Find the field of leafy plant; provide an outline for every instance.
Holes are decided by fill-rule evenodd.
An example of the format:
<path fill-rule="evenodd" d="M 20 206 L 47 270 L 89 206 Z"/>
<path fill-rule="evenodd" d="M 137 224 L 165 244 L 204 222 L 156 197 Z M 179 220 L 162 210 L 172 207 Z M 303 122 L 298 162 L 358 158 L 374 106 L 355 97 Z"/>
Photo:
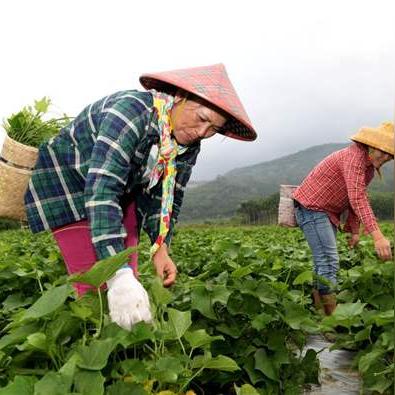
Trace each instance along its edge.
<path fill-rule="evenodd" d="M 392 262 L 382 263 L 377 260 L 371 241 L 364 237 L 356 250 L 347 250 L 344 234 L 339 237 L 341 264 L 339 299 L 340 303 L 333 317 L 325 318 L 312 309 L 310 294 L 312 285 L 311 256 L 300 230 L 266 226 L 262 227 L 217 227 L 179 228 L 172 244 L 172 255 L 179 268 L 177 283 L 171 290 L 164 289 L 154 276 L 148 258 L 148 242 L 143 239 L 140 255 L 140 279 L 150 294 L 155 321 L 152 325 L 139 323 L 129 333 L 109 322 L 105 293 L 90 294 L 80 299 L 76 299 L 60 255 L 49 234 L 32 235 L 26 230 L 0 232 L 0 395 L 129 394 L 143 395 L 200 394 L 214 395 L 287 394 L 300 394 L 307 385 L 318 381 L 319 365 L 316 351 L 305 349 L 308 334 L 332 331 L 336 336 L 335 347 L 344 347 L 358 351 L 354 364 L 361 374 L 363 385 L 362 393 L 392 394 L 394 390 L 394 291 L 393 287 L 394 267 Z M 126 253 L 100 263 L 96 269 L 85 279 L 98 287 L 123 263 Z M 388 237 L 393 236 L 393 225 L 383 223 L 383 228 Z"/>

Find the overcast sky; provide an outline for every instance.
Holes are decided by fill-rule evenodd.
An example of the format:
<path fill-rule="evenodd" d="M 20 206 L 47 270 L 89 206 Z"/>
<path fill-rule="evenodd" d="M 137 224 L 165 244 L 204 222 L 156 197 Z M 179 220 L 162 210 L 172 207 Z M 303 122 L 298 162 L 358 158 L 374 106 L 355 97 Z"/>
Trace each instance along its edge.
<path fill-rule="evenodd" d="M 49 96 L 60 111 L 74 116 L 88 104 L 110 93 L 124 89 L 142 89 L 137 79 L 141 73 L 223 63 L 258 134 L 258 139 L 251 143 L 244 143 L 219 136 L 205 141 L 193 176 L 194 180 L 209 180 L 234 168 L 269 160 L 315 145 L 330 142 L 343 142 L 362 125 L 375 125 L 394 118 L 395 66 L 395 2 L 391 0 L 361 0 L 217 1 L 211 0 L 123 1 L 119 0 L 51 1 L 26 1 L 14 0 L 0 2 L 1 71 L 0 76 L 0 119 L 4 118 L 42 96 Z"/>

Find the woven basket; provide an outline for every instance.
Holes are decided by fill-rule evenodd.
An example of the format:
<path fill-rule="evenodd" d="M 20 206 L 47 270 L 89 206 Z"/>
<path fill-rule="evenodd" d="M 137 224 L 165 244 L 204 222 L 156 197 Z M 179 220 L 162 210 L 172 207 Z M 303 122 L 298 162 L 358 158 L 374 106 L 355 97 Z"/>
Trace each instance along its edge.
<path fill-rule="evenodd" d="M 278 224 L 282 226 L 291 227 L 296 227 L 297 225 L 295 216 L 294 205 L 292 195 L 294 191 L 297 187 L 296 185 L 280 185 L 280 198 L 278 212 Z"/>
<path fill-rule="evenodd" d="M 19 143 L 7 136 L 6 135 L 0 154 L 0 217 L 23 221 L 26 220 L 26 216 L 24 204 L 24 195 L 26 191 L 30 177 L 38 156 L 38 149 Z"/>

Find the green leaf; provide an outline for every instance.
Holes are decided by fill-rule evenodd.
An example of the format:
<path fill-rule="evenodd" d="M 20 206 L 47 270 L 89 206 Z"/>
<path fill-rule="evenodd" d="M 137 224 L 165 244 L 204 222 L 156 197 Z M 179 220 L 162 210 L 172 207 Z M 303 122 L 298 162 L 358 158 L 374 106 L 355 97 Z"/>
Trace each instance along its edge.
<path fill-rule="evenodd" d="M 224 340 L 224 336 L 211 336 L 207 334 L 206 330 L 202 329 L 201 329 L 191 332 L 187 332 L 183 335 L 188 342 L 192 348 L 196 348 L 201 347 L 205 345 L 207 345 L 216 340 Z"/>
<path fill-rule="evenodd" d="M 203 368 L 224 371 L 232 372 L 240 369 L 236 362 L 232 359 L 228 357 L 223 355 L 219 355 L 213 359 L 210 354 L 206 354 L 203 356 L 199 355 L 192 360 L 192 368 L 197 369 Z"/>
<path fill-rule="evenodd" d="M 34 348 L 32 349 L 37 349 L 43 351 L 47 351 L 48 347 L 47 338 L 45 334 L 41 332 L 37 332 L 28 336 L 26 341 L 25 344 L 20 347 L 17 347 L 21 350 L 28 349 Z"/>
<path fill-rule="evenodd" d="M 368 378 L 364 377 L 364 387 L 368 390 L 373 392 L 374 395 L 377 391 L 377 393 L 386 395 L 387 394 L 393 394 L 393 392 L 390 387 L 394 385 L 394 381 L 393 377 L 387 378 L 388 377 L 369 375 Z M 394 370 L 392 368 L 391 374 Z M 389 391 L 386 390 L 389 389 Z"/>
<path fill-rule="evenodd" d="M 208 361 L 205 368 L 210 369 L 220 370 L 223 371 L 232 372 L 240 369 L 236 362 L 232 359 L 226 356 L 222 355 L 218 355 L 218 356 Z"/>
<path fill-rule="evenodd" d="M 20 293 L 16 293 L 10 295 L 6 298 L 2 304 L 3 304 L 3 313 L 9 313 L 9 312 L 18 308 L 23 307 L 31 303 L 31 297 L 27 298 L 23 295 Z"/>
<path fill-rule="evenodd" d="M 34 323 L 32 323 L 12 330 L 8 335 L 3 336 L 0 340 L 0 350 L 1 350 L 8 346 L 22 341 L 26 339 L 28 335 L 37 331 L 39 328 L 38 324 Z"/>
<path fill-rule="evenodd" d="M 284 266 L 283 262 L 280 258 L 276 257 L 274 260 L 272 267 L 273 272 L 274 271 L 281 270 Z"/>
<path fill-rule="evenodd" d="M 256 351 L 254 355 L 255 361 L 255 369 L 259 370 L 269 378 L 275 381 L 279 381 L 279 374 L 278 370 L 271 359 L 267 354 L 265 349 L 261 348 Z"/>
<path fill-rule="evenodd" d="M 169 338 L 174 339 L 180 339 L 192 323 L 191 318 L 191 311 L 182 312 L 175 309 L 169 308 L 168 311 L 169 320 L 168 321 Z"/>
<path fill-rule="evenodd" d="M 68 360 L 59 370 L 60 375 L 64 378 L 65 382 L 68 386 L 71 386 L 73 381 L 74 375 L 77 369 L 77 363 L 79 359 L 80 358 L 78 354 L 72 354 L 70 358 Z"/>
<path fill-rule="evenodd" d="M 130 247 L 115 255 L 96 262 L 94 266 L 87 272 L 83 274 L 77 274 L 69 276 L 69 281 L 74 282 L 80 282 L 85 283 L 98 288 L 102 285 L 116 273 L 116 271 L 129 261 L 129 256 L 138 249 L 136 247 Z"/>
<path fill-rule="evenodd" d="M 91 308 L 76 301 L 77 302 L 73 302 L 69 303 L 69 306 L 74 315 L 79 318 L 85 321 L 94 314 Z"/>
<path fill-rule="evenodd" d="M 359 341 L 363 341 L 369 339 L 372 326 L 370 326 L 368 327 L 363 329 L 355 334 L 354 340 L 358 342 Z"/>
<path fill-rule="evenodd" d="M 157 360 L 155 367 L 151 374 L 158 380 L 162 383 L 176 383 L 180 374 L 182 373 L 184 369 L 181 363 L 179 358 L 165 356 L 167 357 L 162 357 Z"/>
<path fill-rule="evenodd" d="M 272 287 L 268 284 L 266 280 L 262 280 L 264 281 L 260 281 L 256 290 L 256 294 L 261 301 L 266 304 L 274 304 L 279 301 L 278 300 L 276 293 Z"/>
<path fill-rule="evenodd" d="M 144 388 L 142 385 L 133 383 L 129 383 L 121 381 L 117 381 L 116 383 L 106 388 L 106 395 L 149 395 L 149 394 Z"/>
<path fill-rule="evenodd" d="M 236 395 L 260 395 L 260 394 L 252 385 L 248 384 L 243 384 L 240 388 L 238 387 L 234 384 Z"/>
<path fill-rule="evenodd" d="M 240 246 L 235 243 L 234 241 L 228 239 L 226 240 L 219 240 L 215 241 L 213 247 L 212 246 L 212 251 L 217 254 L 221 254 L 221 253 L 233 260 L 237 258 L 240 247 Z"/>
<path fill-rule="evenodd" d="M 49 394 L 54 395 L 63 395 L 69 393 L 70 389 L 69 381 L 64 377 L 60 374 L 55 372 L 49 372 L 42 377 L 39 381 L 35 383 L 34 388 L 34 395 L 47 395 Z"/>
<path fill-rule="evenodd" d="M 121 344 L 124 348 L 127 348 L 130 344 L 134 343 L 127 338 L 130 336 L 130 331 L 122 328 L 118 326 L 115 322 L 110 322 L 109 324 L 104 326 L 102 330 L 100 338 L 101 338 L 101 340 L 109 339 L 113 339 L 117 344 Z M 134 326 L 132 326 L 132 331 L 134 328 Z"/>
<path fill-rule="evenodd" d="M 269 315 L 269 314 L 263 312 L 255 317 L 251 322 L 251 326 L 258 331 L 264 329 L 268 324 L 276 319 L 273 315 Z"/>
<path fill-rule="evenodd" d="M 374 347 L 373 350 L 364 355 L 360 357 L 358 364 L 358 369 L 359 367 L 360 372 L 365 373 L 369 370 L 370 366 L 376 362 L 378 360 L 384 355 L 386 351 L 383 349 L 379 347 Z"/>
<path fill-rule="evenodd" d="M 171 292 L 163 286 L 163 284 L 161 280 L 158 276 L 155 276 L 153 280 L 151 282 L 150 289 L 150 293 L 152 297 L 155 304 L 155 305 L 160 306 L 166 305 L 171 302 L 173 296 Z"/>
<path fill-rule="evenodd" d="M 242 366 L 243 370 L 247 372 L 250 382 L 255 385 L 255 384 L 259 382 L 259 381 L 266 380 L 266 376 L 261 372 L 255 369 L 255 363 L 254 356 L 252 355 L 247 355 L 249 356 L 245 357 L 244 363 Z"/>
<path fill-rule="evenodd" d="M 360 315 L 362 313 L 366 303 L 357 302 L 355 303 L 348 303 L 338 304 L 334 313 L 333 314 L 336 319 L 338 319 L 342 320 L 347 319 L 347 320 L 353 317 Z"/>
<path fill-rule="evenodd" d="M 312 283 L 313 278 L 312 271 L 310 270 L 308 270 L 301 273 L 297 276 L 293 282 L 293 285 L 300 285 L 306 283 Z"/>
<path fill-rule="evenodd" d="M 58 311 L 53 319 L 51 316 L 51 321 L 49 322 L 47 327 L 46 334 L 49 342 L 55 343 L 64 339 L 71 336 L 78 335 L 80 328 L 81 323 L 79 319 L 73 316 L 71 312 L 67 310 L 62 310 Z"/>
<path fill-rule="evenodd" d="M 276 370 L 280 370 L 280 365 L 284 364 L 289 363 L 289 352 L 286 345 L 286 340 L 289 335 L 288 331 L 277 330 L 275 331 L 269 331 L 268 334 L 267 346 L 274 354 L 271 355 L 271 360 L 273 364 L 276 368 Z"/>
<path fill-rule="evenodd" d="M 393 327 L 392 330 L 388 330 L 382 333 L 381 333 L 380 337 L 382 346 L 388 351 L 392 351 L 394 350 L 395 332 Z"/>
<path fill-rule="evenodd" d="M 231 273 L 231 277 L 236 279 L 244 277 L 253 272 L 253 268 L 252 265 L 248 265 L 250 266 L 243 266 L 235 270 Z"/>
<path fill-rule="evenodd" d="M 226 305 L 228 301 L 229 297 L 231 293 L 226 286 L 222 285 L 215 285 L 217 286 L 213 286 L 210 290 L 211 294 L 211 302 L 212 306 L 213 304 L 218 302 L 222 304 L 222 305 Z"/>
<path fill-rule="evenodd" d="M 312 330 L 316 327 L 315 323 L 310 319 L 310 315 L 308 311 L 304 309 L 301 305 L 288 301 L 284 301 L 283 306 L 284 304 L 285 314 L 284 321 L 293 329 L 297 330 L 301 329 Z"/>
<path fill-rule="evenodd" d="M 101 370 L 106 366 L 108 358 L 110 354 L 116 346 L 116 342 L 112 339 L 107 339 L 105 340 L 93 340 L 89 346 L 81 346 L 77 349 L 80 359 L 78 362 L 78 366 L 81 368 L 91 370 Z"/>
<path fill-rule="evenodd" d="M 242 331 L 241 327 L 238 323 L 234 322 L 230 323 L 221 323 L 217 325 L 216 326 L 216 330 L 229 336 L 233 338 L 237 338 L 241 337 Z"/>
<path fill-rule="evenodd" d="M 392 309 L 382 312 L 381 312 L 373 317 L 375 323 L 379 326 L 383 326 L 393 324 L 394 320 L 394 309 Z"/>
<path fill-rule="evenodd" d="M 148 380 L 149 376 L 149 373 L 143 361 L 136 359 L 128 359 L 121 362 L 120 363 L 120 368 L 124 376 L 132 376 L 134 381 L 138 383 L 143 383 Z"/>
<path fill-rule="evenodd" d="M 34 102 L 34 107 L 38 113 L 46 113 L 48 110 L 49 105 L 51 104 L 51 100 L 49 98 L 45 97 L 42 98 L 42 99 L 38 101 L 36 99 Z"/>
<path fill-rule="evenodd" d="M 79 371 L 75 374 L 74 381 L 76 391 L 83 395 L 100 395 L 104 394 L 104 383 L 105 379 L 100 371 L 89 371 L 83 370 L 85 371 Z"/>
<path fill-rule="evenodd" d="M 258 298 L 250 294 L 243 294 L 238 291 L 234 291 L 230 296 L 227 304 L 227 308 L 229 312 L 233 315 L 247 315 L 251 317 L 255 317 L 262 309 L 261 304 Z"/>
<path fill-rule="evenodd" d="M 203 315 L 208 318 L 213 319 L 217 319 L 212 306 L 212 300 L 211 295 L 204 286 L 197 286 L 192 290 L 191 295 L 191 309 L 197 310 Z"/>
<path fill-rule="evenodd" d="M 305 383 L 312 383 L 319 384 L 319 379 L 320 363 L 317 357 L 317 352 L 313 349 L 309 348 L 306 352 L 305 356 L 304 356 L 300 367 L 303 371 L 305 375 Z"/>
<path fill-rule="evenodd" d="M 71 287 L 67 284 L 61 286 L 52 288 L 47 291 L 30 307 L 25 311 L 20 321 L 24 321 L 30 319 L 35 319 L 40 318 L 49 314 L 53 312 L 63 305 L 67 298 L 71 292 Z"/>
<path fill-rule="evenodd" d="M 5 387 L 0 388 L 0 395 L 34 395 L 34 385 L 38 378 L 29 376 L 15 376 L 14 380 Z"/>
<path fill-rule="evenodd" d="M 132 326 L 131 330 L 125 340 L 119 343 L 126 347 L 150 340 L 153 340 L 155 337 L 152 325 L 151 325 L 142 321 Z"/>

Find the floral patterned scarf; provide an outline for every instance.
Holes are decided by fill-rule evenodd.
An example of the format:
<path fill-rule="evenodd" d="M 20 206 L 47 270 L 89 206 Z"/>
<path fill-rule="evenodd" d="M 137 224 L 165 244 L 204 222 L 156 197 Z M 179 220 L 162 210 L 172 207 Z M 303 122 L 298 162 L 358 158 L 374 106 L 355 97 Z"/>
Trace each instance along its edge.
<path fill-rule="evenodd" d="M 173 204 L 176 173 L 176 156 L 186 151 L 187 147 L 180 147 L 172 136 L 172 127 L 170 115 L 170 111 L 174 104 L 174 97 L 163 93 L 152 90 L 154 101 L 153 105 L 158 110 L 158 122 L 160 130 L 160 143 L 157 162 L 151 172 L 148 189 L 156 185 L 163 175 L 162 186 L 162 196 L 159 234 L 155 242 L 151 248 L 150 253 L 151 259 L 164 242 L 167 234 L 169 230 Z"/>

